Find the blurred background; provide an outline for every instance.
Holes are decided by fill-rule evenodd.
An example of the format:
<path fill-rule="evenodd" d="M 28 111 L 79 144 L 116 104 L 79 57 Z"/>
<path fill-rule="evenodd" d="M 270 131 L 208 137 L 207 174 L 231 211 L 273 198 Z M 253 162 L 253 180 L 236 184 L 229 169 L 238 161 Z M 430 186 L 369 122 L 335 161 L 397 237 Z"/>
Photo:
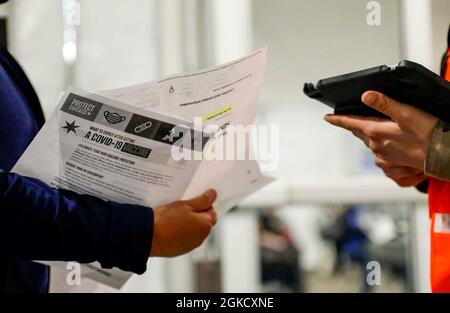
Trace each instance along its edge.
<path fill-rule="evenodd" d="M 374 166 L 369 151 L 349 134 L 327 125 L 322 118 L 330 109 L 303 96 L 303 83 L 372 66 L 397 63 L 403 59 L 415 60 L 438 73 L 441 55 L 446 48 L 446 36 L 450 21 L 450 2 L 445 0 L 164 0 L 14 0 L 0 6 L 0 39 L 23 66 L 35 87 L 47 117 L 55 106 L 60 92 L 70 85 L 90 90 L 115 88 L 156 79 L 164 75 L 193 70 L 226 62 L 266 45 L 269 49 L 267 70 L 256 123 L 279 125 L 280 131 L 279 168 L 268 174 L 279 178 L 276 182 L 250 197 L 221 220 L 206 243 L 192 254 L 172 259 L 150 259 L 148 272 L 141 276 L 133 276 L 121 292 L 424 292 L 429 292 L 428 265 L 429 241 L 426 197 L 413 189 L 401 189 L 384 177 Z M 109 292 L 114 290 L 85 279 L 80 286 L 70 287 L 65 282 L 66 272 L 52 269 L 52 292 Z M 374 263 L 380 271 L 381 279 L 373 287 L 365 281 Z M 367 17 L 378 12 L 374 20 Z"/>

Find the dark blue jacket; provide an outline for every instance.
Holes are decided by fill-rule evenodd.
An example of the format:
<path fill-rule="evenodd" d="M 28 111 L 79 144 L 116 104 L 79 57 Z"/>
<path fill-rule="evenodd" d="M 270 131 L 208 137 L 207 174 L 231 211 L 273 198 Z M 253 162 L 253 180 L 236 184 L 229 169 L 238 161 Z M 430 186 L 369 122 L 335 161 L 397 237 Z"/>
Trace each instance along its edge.
<path fill-rule="evenodd" d="M 91 196 L 81 195 L 68 191 L 53 189 L 38 180 L 19 176 L 9 172 L 43 124 L 44 120 L 37 96 L 22 70 L 5 49 L 0 46 L 0 170 L 0 227 L 0 291 L 9 293 L 22 292 L 48 292 L 49 268 L 29 260 L 54 260 L 88 262 L 98 261 L 106 268 L 116 267 L 139 274 L 145 272 L 153 235 L 153 212 L 150 208 L 104 201 Z"/>

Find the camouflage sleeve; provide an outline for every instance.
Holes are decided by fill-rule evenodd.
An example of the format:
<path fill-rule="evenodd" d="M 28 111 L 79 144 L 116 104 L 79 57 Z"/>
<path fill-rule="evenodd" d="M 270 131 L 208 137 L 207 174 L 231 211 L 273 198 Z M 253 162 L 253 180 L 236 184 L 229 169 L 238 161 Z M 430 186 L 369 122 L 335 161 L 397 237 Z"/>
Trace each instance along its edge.
<path fill-rule="evenodd" d="M 450 124 L 442 121 L 439 121 L 433 131 L 426 161 L 425 162 L 424 171 L 427 176 L 431 176 L 442 180 L 446 180 L 450 181 Z"/>

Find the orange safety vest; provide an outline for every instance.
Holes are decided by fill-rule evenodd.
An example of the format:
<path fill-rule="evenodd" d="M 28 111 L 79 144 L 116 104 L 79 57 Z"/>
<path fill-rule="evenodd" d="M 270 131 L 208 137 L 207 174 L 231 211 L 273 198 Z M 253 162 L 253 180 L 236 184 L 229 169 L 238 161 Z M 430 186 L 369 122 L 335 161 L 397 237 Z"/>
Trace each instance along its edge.
<path fill-rule="evenodd" d="M 432 292 L 450 292 L 450 182 L 445 182 L 430 177 L 428 191 L 429 214 L 431 221 L 431 249 L 430 270 L 431 286 Z M 442 65 L 442 74 L 444 78 L 450 82 L 450 29 L 449 32 L 449 46 L 447 53 L 444 57 Z"/>

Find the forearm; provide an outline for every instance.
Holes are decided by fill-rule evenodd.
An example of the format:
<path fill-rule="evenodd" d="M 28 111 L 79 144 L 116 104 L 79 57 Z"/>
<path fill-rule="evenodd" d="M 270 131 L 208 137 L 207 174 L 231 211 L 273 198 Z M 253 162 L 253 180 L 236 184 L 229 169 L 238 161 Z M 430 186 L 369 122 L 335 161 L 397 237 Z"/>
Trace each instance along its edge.
<path fill-rule="evenodd" d="M 450 181 L 450 124 L 442 121 L 439 121 L 434 129 L 432 134 L 427 157 L 424 168 L 425 174 L 442 180 L 446 180 Z"/>
<path fill-rule="evenodd" d="M 53 189 L 37 180 L 12 174 L 0 173 L 0 253 L 14 258 L 36 260 L 57 260 L 87 262 L 98 261 L 105 267 L 118 267 L 125 270 L 141 273 L 145 271 L 147 259 L 150 253 L 153 230 L 153 211 L 148 208 L 132 205 L 125 205 L 101 200 L 94 197 L 79 195 L 70 191 Z"/>

